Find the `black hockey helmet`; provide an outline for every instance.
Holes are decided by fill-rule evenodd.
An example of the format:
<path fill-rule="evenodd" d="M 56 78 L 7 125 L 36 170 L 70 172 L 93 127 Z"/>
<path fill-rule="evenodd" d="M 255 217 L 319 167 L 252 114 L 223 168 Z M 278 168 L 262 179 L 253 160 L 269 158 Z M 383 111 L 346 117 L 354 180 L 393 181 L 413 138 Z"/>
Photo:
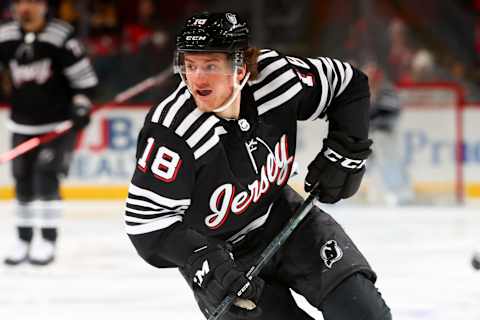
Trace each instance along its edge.
<path fill-rule="evenodd" d="M 240 19 L 237 13 L 203 13 L 193 16 L 187 20 L 185 25 L 176 38 L 176 49 L 179 51 L 201 51 L 222 52 L 231 53 L 248 48 L 249 36 L 249 29 L 246 22 Z"/>
<path fill-rule="evenodd" d="M 187 20 L 183 28 L 177 36 L 176 41 L 176 50 L 174 60 L 174 72 L 179 74 L 188 87 L 188 81 L 186 80 L 187 68 L 185 64 L 185 55 L 194 52 L 199 52 L 226 53 L 230 61 L 231 70 L 222 70 L 221 72 L 225 71 L 224 75 L 234 75 L 245 63 L 245 51 L 249 46 L 249 30 L 246 21 L 241 20 L 239 16 L 235 13 L 228 12 L 218 13 L 210 13 L 206 12 L 192 16 Z M 224 104 L 213 110 L 215 112 L 219 112 L 228 108 L 239 94 L 241 90 L 249 79 L 250 74 L 248 71 L 241 83 L 237 83 L 236 77 L 232 77 L 232 84 L 234 91 L 230 97 Z M 213 73 L 218 72 L 214 69 Z"/>

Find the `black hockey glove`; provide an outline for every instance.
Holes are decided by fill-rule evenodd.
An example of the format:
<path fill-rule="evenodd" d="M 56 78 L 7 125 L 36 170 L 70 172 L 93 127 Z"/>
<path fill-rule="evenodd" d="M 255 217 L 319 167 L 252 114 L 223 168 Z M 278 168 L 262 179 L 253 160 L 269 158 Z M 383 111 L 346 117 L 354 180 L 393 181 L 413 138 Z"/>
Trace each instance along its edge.
<path fill-rule="evenodd" d="M 73 123 L 73 130 L 81 130 L 85 128 L 90 123 L 91 113 L 91 102 L 88 97 L 84 95 L 79 94 L 74 96 L 72 105 L 71 110 L 71 119 Z"/>
<path fill-rule="evenodd" d="M 193 289 L 197 297 L 213 311 L 227 295 L 236 294 L 241 291 L 240 299 L 236 299 L 228 312 L 236 317 L 245 318 L 255 318 L 260 316 L 262 310 L 257 305 L 264 286 L 264 282 L 261 278 L 257 277 L 250 281 L 246 278 L 245 273 L 239 270 L 230 252 L 221 244 L 204 246 L 190 256 L 185 267 L 186 274 L 192 282 Z"/>
<path fill-rule="evenodd" d="M 322 150 L 308 166 L 308 173 L 305 180 L 305 191 L 313 193 L 317 195 L 319 201 L 325 203 L 334 203 L 342 199 L 348 198 L 355 194 L 359 188 L 362 179 L 365 172 L 365 164 L 366 160 L 371 153 L 370 147 L 373 143 L 370 139 L 359 141 L 355 141 L 342 132 L 330 132 L 328 136 L 324 141 Z"/>

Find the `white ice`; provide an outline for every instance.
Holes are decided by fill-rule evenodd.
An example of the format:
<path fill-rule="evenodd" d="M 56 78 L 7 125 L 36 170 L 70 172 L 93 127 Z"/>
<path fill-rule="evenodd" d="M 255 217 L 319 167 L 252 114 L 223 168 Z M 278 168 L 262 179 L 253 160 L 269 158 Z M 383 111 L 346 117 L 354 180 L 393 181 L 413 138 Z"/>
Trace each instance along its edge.
<path fill-rule="evenodd" d="M 123 202 L 68 202 L 66 208 L 57 261 L 53 266 L 42 268 L 27 265 L 14 268 L 0 266 L 0 320 L 56 320 L 137 319 L 182 320 L 203 319 L 195 304 L 187 286 L 175 270 L 156 269 L 147 265 L 136 254 L 123 230 L 122 212 Z M 379 207 L 330 206 L 325 208 L 342 224 L 369 260 L 379 277 L 377 284 L 390 307 L 396 320 L 480 320 L 480 271 L 474 271 L 469 264 L 474 248 L 480 246 L 480 212 L 479 208 L 437 207 L 405 207 L 396 209 Z M 0 202 L 2 221 L 0 225 L 0 256 L 4 254 L 11 243 L 13 235 L 13 219 L 8 202 Z M 307 306 L 304 300 L 300 300 L 300 304 L 311 312 L 313 308 Z M 322 319 L 318 312 L 314 312 L 316 319 Z"/>

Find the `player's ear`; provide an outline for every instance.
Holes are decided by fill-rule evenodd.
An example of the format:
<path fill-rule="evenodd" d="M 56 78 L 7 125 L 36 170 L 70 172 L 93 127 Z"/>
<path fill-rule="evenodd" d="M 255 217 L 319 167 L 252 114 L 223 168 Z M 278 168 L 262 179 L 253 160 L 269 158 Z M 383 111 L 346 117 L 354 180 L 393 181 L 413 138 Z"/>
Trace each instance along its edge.
<path fill-rule="evenodd" d="M 245 63 L 242 67 L 238 67 L 237 70 L 237 80 L 241 82 L 244 78 L 246 74 L 247 70 L 247 67 Z"/>

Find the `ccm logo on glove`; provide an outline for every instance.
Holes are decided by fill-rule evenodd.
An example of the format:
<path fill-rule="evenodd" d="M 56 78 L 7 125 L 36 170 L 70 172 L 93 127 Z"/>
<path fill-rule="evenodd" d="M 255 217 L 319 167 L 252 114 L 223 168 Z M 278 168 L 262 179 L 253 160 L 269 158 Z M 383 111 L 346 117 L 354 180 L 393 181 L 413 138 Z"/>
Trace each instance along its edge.
<path fill-rule="evenodd" d="M 333 162 L 340 162 L 340 164 L 344 167 L 348 169 L 359 169 L 365 166 L 366 160 L 358 160 L 352 159 L 345 157 L 331 149 L 331 148 L 327 147 L 327 148 L 324 152 L 324 156 L 328 159 Z"/>
<path fill-rule="evenodd" d="M 373 142 L 369 139 L 361 140 L 355 139 L 342 132 L 338 132 L 332 131 L 324 141 L 322 150 L 308 166 L 308 172 L 305 181 L 305 191 L 314 193 L 320 202 L 329 203 L 334 203 L 342 199 L 349 198 L 357 192 L 364 174 L 366 160 L 371 152 L 370 146 Z"/>

